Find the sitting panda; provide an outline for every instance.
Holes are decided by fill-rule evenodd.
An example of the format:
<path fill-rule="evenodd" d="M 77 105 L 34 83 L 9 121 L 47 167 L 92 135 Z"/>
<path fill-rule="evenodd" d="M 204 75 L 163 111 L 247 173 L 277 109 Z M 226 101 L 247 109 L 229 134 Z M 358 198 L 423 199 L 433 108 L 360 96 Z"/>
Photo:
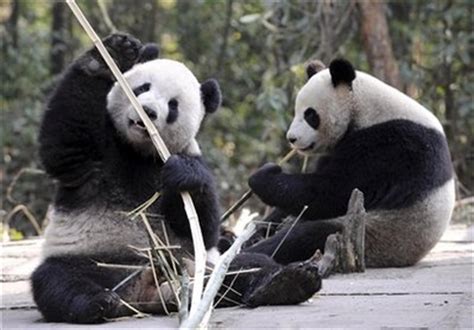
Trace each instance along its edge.
<path fill-rule="evenodd" d="M 160 300 L 149 269 L 134 277 L 129 277 L 135 269 L 102 267 L 97 262 L 130 266 L 147 265 L 147 259 L 138 255 L 136 248 L 150 247 L 144 224 L 139 220 L 132 220 L 122 211 L 130 211 L 149 199 L 158 190 L 161 194 L 159 199 L 147 209 L 151 226 L 155 234 L 164 239 L 164 226 L 170 245 L 182 246 L 174 254 L 178 260 L 193 253 L 191 232 L 180 195 L 182 191 L 190 191 L 198 215 L 206 249 L 211 263 L 215 260 L 219 229 L 219 207 L 213 176 L 203 160 L 199 146 L 195 139 L 204 116 L 217 110 L 221 101 L 219 86 L 215 80 L 208 80 L 201 84 L 183 64 L 172 60 L 156 59 L 159 50 L 152 44 L 144 46 L 137 39 L 125 34 L 115 34 L 105 38 L 104 43 L 131 86 L 140 103 L 160 133 L 172 155 L 164 164 L 160 159 L 143 124 L 95 48 L 88 51 L 73 62 L 66 71 L 49 100 L 40 129 L 39 139 L 41 160 L 48 174 L 59 182 L 45 237 L 42 262 L 32 275 L 32 288 L 34 299 L 45 320 L 52 322 L 95 323 L 131 313 L 122 301 L 128 302 L 146 312 L 161 312 Z M 233 288 L 242 294 L 233 298 L 232 302 L 254 306 L 268 304 L 299 303 L 311 297 L 321 286 L 316 266 L 307 263 L 281 266 L 264 254 L 246 253 L 238 256 L 232 265 L 232 269 L 259 268 L 261 270 L 240 275 Z M 303 283 L 286 297 L 267 295 L 280 287 L 294 287 L 294 278 Z"/>
<path fill-rule="evenodd" d="M 413 265 L 426 255 L 438 241 L 449 222 L 453 209 L 455 196 L 452 164 L 446 139 L 441 125 L 435 116 L 417 102 L 372 76 L 355 70 L 349 61 L 337 59 L 326 69 L 312 63 L 307 67 L 308 81 L 297 94 L 294 118 L 287 133 L 287 138 L 292 147 L 305 156 L 323 152 L 313 172 L 305 174 L 285 174 L 278 165 L 266 164 L 250 177 L 249 186 L 266 204 L 276 207 L 278 212 L 284 215 L 298 215 L 304 206 L 308 206 L 301 219 L 293 228 L 273 258 L 282 264 L 307 259 L 318 249 L 323 250 L 327 236 L 341 230 L 341 224 L 335 221 L 328 220 L 345 214 L 351 193 L 356 187 L 364 193 L 366 211 L 365 258 L 367 267 L 399 267 Z M 272 255 L 282 238 L 287 235 L 288 229 L 283 229 L 273 236 L 250 247 L 247 251 Z"/>

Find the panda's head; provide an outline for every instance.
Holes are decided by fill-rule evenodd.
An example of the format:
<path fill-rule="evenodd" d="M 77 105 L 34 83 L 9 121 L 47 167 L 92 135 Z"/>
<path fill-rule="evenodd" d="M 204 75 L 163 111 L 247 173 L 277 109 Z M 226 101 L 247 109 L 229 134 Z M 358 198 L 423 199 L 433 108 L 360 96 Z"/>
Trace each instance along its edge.
<path fill-rule="evenodd" d="M 143 108 L 158 130 L 161 136 L 171 153 L 184 153 L 194 155 L 200 155 L 200 150 L 195 138 L 205 114 L 215 112 L 221 103 L 221 95 L 218 83 L 212 79 L 200 84 L 191 71 L 182 63 L 166 59 L 157 59 L 138 64 L 124 74 Z M 117 130 L 122 137 L 136 149 L 147 154 L 154 154 L 155 150 L 148 133 L 139 117 L 119 85 L 115 84 L 107 96 L 107 109 Z"/>
<path fill-rule="evenodd" d="M 333 147 L 342 137 L 347 130 L 351 121 L 353 97 L 352 92 L 352 83 L 356 75 L 354 68 L 347 60 L 338 59 L 331 62 L 328 70 L 320 63 L 310 63 L 306 70 L 309 79 L 299 92 L 296 98 L 294 118 L 287 133 L 287 138 L 291 145 L 302 154 L 312 154 Z"/>

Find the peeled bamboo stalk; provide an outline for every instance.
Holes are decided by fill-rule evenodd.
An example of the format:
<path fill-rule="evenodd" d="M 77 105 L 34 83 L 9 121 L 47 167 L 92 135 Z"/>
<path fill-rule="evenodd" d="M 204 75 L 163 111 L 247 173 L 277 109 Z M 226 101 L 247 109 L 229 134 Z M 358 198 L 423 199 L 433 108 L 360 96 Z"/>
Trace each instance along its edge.
<path fill-rule="evenodd" d="M 250 223 L 244 231 L 235 241 L 231 246 L 218 260 L 211 275 L 203 295 L 203 298 L 195 313 L 190 315 L 180 326 L 180 329 L 197 329 L 201 324 L 207 322 L 202 322 L 212 305 L 215 297 L 226 275 L 230 264 L 239 251 L 243 243 L 251 237 L 256 232 L 256 224 Z"/>
<path fill-rule="evenodd" d="M 117 66 L 100 39 L 74 0 L 66 0 L 66 2 L 83 28 L 98 50 L 119 84 L 128 98 L 144 124 L 158 153 L 164 162 L 171 156 L 169 151 L 154 125 L 144 111 L 141 105 L 138 101 L 128 83 L 123 76 Z M 189 221 L 193 241 L 195 264 L 195 272 L 194 276 L 195 280 L 191 302 L 191 315 L 197 307 L 203 292 L 205 268 L 206 256 L 206 252 L 198 218 L 191 196 L 188 192 L 183 192 L 181 195 Z"/>

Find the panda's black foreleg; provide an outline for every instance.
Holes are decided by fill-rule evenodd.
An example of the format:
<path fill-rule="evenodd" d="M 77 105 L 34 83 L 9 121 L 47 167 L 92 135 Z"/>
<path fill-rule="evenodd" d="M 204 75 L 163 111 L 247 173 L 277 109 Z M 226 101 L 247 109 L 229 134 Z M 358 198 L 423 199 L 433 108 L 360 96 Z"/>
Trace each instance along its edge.
<path fill-rule="evenodd" d="M 196 211 L 198 215 L 206 249 L 217 246 L 219 231 L 219 216 L 220 212 L 214 177 L 202 157 L 177 154 L 170 157 L 161 169 L 162 193 L 160 200 L 162 213 L 169 222 L 172 229 L 179 235 L 191 237 L 188 218 L 184 210 L 182 199 L 179 193 L 185 191 L 189 192 L 193 200 Z"/>
<path fill-rule="evenodd" d="M 263 254 L 255 253 L 240 253 L 233 261 L 229 270 L 229 275 L 227 275 L 216 299 L 217 305 L 223 307 L 238 305 L 244 305 L 250 307 L 255 307 L 263 305 L 284 305 L 297 304 L 305 301 L 313 296 L 321 287 L 321 280 L 316 263 L 310 262 L 299 262 L 286 265 L 281 265 L 277 263 L 271 258 Z"/>
<path fill-rule="evenodd" d="M 109 290 L 119 279 L 116 272 L 104 268 L 98 267 L 90 259 L 75 257 L 53 257 L 45 260 L 34 272 L 31 279 L 34 300 L 47 322 L 92 323 L 99 323 L 123 313 L 123 307 L 117 294 Z"/>
<path fill-rule="evenodd" d="M 281 226 L 284 219 L 290 215 L 279 208 L 274 208 L 267 216 L 257 223 L 257 230 L 243 245 L 244 248 L 250 247 L 267 238 L 274 235 L 277 230 Z"/>
<path fill-rule="evenodd" d="M 324 248 L 327 237 L 331 234 L 342 231 L 342 224 L 328 220 L 319 220 L 317 221 L 306 221 L 296 224 L 293 228 L 289 227 L 283 229 L 279 231 L 274 235 L 246 249 L 245 252 L 261 253 L 271 257 L 277 262 L 283 264 L 288 264 L 294 262 L 307 260 L 312 257 L 317 249 L 324 253 Z"/>

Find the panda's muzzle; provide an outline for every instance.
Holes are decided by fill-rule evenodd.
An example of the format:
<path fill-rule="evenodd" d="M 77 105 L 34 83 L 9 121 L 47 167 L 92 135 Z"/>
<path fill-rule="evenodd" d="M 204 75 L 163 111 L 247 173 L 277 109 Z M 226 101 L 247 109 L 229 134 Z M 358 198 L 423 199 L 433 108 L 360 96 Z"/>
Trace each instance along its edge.
<path fill-rule="evenodd" d="M 147 106 L 143 106 L 143 109 L 150 119 L 151 120 L 153 121 L 157 119 L 157 114 L 154 110 Z M 129 126 L 133 126 L 138 128 L 141 129 L 145 130 L 146 128 L 142 120 L 137 120 L 129 119 Z"/>
<path fill-rule="evenodd" d="M 156 111 L 151 108 L 147 106 L 143 105 L 143 109 L 148 116 L 152 121 L 157 119 L 157 115 Z"/>
<path fill-rule="evenodd" d="M 310 145 L 304 148 L 299 149 L 300 151 L 304 151 L 303 152 L 312 150 L 315 146 L 315 142 L 312 142 Z"/>
<path fill-rule="evenodd" d="M 135 127 L 139 129 L 146 130 L 146 128 L 143 122 L 144 121 L 139 120 L 137 121 L 130 119 L 129 120 L 129 126 L 131 127 Z"/>

